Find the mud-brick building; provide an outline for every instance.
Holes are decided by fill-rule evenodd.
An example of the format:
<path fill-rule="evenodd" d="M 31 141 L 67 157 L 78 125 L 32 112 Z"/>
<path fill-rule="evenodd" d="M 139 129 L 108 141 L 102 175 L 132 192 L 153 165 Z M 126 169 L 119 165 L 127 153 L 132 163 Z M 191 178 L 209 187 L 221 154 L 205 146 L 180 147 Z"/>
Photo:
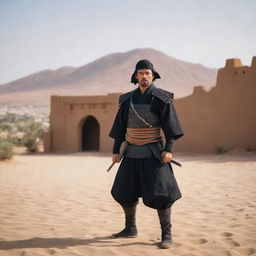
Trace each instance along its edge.
<path fill-rule="evenodd" d="M 109 131 L 111 128 L 114 116 L 118 108 L 118 100 L 120 93 L 115 94 L 110 94 L 102 96 L 51 96 L 50 123 L 50 131 L 44 134 L 44 146 L 46 152 L 66 152 L 89 151 L 95 151 L 106 152 L 110 151 L 112 140 L 108 135 Z"/>
<path fill-rule="evenodd" d="M 176 100 L 175 104 L 179 112 L 181 121 L 185 131 L 186 136 L 176 144 L 176 149 L 180 151 L 203 152 L 214 152 L 218 148 L 224 150 L 240 149 L 245 150 L 249 150 L 256 149 L 256 55 L 252 60 L 251 66 L 243 66 L 240 59 L 228 59 L 224 68 L 218 70 L 216 86 L 208 91 L 202 86 L 195 87 L 192 95 Z"/>
<path fill-rule="evenodd" d="M 239 59 L 228 59 L 224 68 L 219 69 L 218 73 L 216 86 L 208 91 L 202 86 L 196 86 L 192 95 L 179 99 L 173 101 L 175 105 L 183 128 L 185 133 L 184 137 L 175 143 L 175 150 L 179 151 L 198 152 L 215 152 L 217 148 L 229 150 L 236 148 L 243 149 L 256 149 L 256 57 L 253 57 L 251 66 L 243 66 Z M 111 152 L 113 140 L 108 135 L 118 108 L 118 100 L 120 93 L 98 96 L 51 96 L 50 131 L 44 134 L 44 146 L 46 152 L 66 152 L 89 151 Z"/>

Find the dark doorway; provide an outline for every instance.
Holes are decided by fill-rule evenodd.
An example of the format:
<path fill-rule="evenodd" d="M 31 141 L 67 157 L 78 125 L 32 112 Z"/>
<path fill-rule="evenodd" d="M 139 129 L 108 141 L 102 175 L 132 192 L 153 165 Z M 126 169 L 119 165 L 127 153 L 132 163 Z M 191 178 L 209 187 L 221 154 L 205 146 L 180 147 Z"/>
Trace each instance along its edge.
<path fill-rule="evenodd" d="M 97 120 L 94 117 L 90 116 L 85 120 L 85 121 L 82 127 L 82 151 L 99 151 L 99 124 Z"/>

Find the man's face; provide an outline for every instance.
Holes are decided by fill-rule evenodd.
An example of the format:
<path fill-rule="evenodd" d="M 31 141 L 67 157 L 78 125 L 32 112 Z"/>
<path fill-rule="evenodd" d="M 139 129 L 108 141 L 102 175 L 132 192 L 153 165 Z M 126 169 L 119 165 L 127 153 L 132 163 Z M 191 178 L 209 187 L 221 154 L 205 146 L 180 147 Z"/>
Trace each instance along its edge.
<path fill-rule="evenodd" d="M 147 87 L 151 85 L 153 81 L 154 77 L 154 76 L 151 69 L 140 69 L 139 71 L 138 69 L 136 76 L 135 76 L 138 81 L 140 85 L 141 86 L 143 87 Z"/>

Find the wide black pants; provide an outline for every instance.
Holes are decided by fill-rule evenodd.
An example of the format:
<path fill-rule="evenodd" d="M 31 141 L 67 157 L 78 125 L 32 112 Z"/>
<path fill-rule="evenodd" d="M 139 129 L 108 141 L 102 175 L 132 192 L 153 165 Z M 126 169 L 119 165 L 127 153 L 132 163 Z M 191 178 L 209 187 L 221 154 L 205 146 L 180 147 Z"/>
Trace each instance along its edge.
<path fill-rule="evenodd" d="M 174 202 L 182 196 L 178 186 L 170 164 L 162 164 L 157 158 L 151 158 L 137 159 L 124 157 L 117 172 L 114 183 L 112 187 L 111 194 L 116 201 L 123 206 L 130 207 L 136 205 L 140 196 L 143 200 L 143 203 L 147 206 L 156 209 L 165 209 L 171 207 Z"/>

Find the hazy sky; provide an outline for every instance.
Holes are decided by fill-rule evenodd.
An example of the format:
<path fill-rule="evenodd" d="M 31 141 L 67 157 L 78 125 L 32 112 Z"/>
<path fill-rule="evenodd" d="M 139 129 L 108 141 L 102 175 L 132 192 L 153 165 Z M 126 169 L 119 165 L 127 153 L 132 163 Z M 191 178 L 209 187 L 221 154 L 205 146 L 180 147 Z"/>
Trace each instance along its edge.
<path fill-rule="evenodd" d="M 0 84 L 11 81 L 34 72 L 46 69 L 54 69 L 64 66 L 81 66 L 107 54 L 115 52 L 124 52 L 136 48 L 144 48 L 148 47 L 157 49 L 173 57 L 193 63 L 200 63 L 208 67 L 223 67 L 227 58 L 240 58 L 245 65 L 250 65 L 252 56 L 256 56 L 256 0 L 250 0 L 126 0 L 0 0 Z"/>

